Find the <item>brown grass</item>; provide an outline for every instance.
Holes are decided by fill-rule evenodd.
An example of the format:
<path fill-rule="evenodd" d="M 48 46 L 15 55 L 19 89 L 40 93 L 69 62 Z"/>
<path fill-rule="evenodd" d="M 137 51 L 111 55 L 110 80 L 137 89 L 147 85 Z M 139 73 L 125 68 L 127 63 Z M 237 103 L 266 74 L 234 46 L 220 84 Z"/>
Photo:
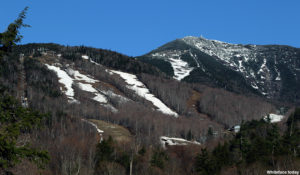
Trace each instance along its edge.
<path fill-rule="evenodd" d="M 107 138 L 110 136 L 116 141 L 120 143 L 122 142 L 125 143 L 130 143 L 132 140 L 133 139 L 131 134 L 128 129 L 125 128 L 119 125 L 114 124 L 110 123 L 100 120 L 91 119 L 88 121 L 90 121 L 97 125 L 99 129 L 103 130 L 104 132 L 103 136 L 105 137 L 103 138 Z"/>

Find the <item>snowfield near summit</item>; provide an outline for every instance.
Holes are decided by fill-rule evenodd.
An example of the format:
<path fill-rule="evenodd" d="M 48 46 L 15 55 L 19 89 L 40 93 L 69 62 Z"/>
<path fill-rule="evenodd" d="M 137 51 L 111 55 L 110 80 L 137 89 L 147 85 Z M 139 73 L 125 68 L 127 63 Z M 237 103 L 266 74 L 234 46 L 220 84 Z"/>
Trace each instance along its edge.
<path fill-rule="evenodd" d="M 169 58 L 169 59 L 174 71 L 174 78 L 180 81 L 181 80 L 185 77 L 189 75 L 190 73 L 194 68 L 189 67 L 188 63 L 180 59 Z"/>
<path fill-rule="evenodd" d="M 200 67 L 199 63 L 193 54 L 188 50 L 182 51 L 174 50 L 171 52 L 163 52 L 152 54 L 152 57 L 158 58 L 162 58 L 169 61 L 173 69 L 174 73 L 174 74 L 173 78 L 179 80 L 179 81 L 188 76 L 189 76 L 190 72 L 195 68 L 189 66 L 189 64 L 185 61 L 181 59 L 181 55 L 185 53 L 189 53 L 193 58 L 198 67 Z"/>
<path fill-rule="evenodd" d="M 135 91 L 136 94 L 142 97 L 151 102 L 152 102 L 153 105 L 158 108 L 159 111 L 163 113 L 168 115 L 172 115 L 176 117 L 178 117 L 178 114 L 165 105 L 161 100 L 157 98 L 152 94 L 150 92 L 142 82 L 137 79 L 136 75 L 135 75 L 119 71 L 112 70 L 108 70 L 111 72 L 117 74 L 123 79 L 124 79 L 127 84 L 127 88 L 132 90 Z"/>
<path fill-rule="evenodd" d="M 274 114 L 270 113 L 272 114 L 269 114 L 271 124 L 272 123 L 280 122 L 284 117 L 283 115 Z M 267 121 L 268 116 L 266 116 L 265 115 L 264 120 Z"/>

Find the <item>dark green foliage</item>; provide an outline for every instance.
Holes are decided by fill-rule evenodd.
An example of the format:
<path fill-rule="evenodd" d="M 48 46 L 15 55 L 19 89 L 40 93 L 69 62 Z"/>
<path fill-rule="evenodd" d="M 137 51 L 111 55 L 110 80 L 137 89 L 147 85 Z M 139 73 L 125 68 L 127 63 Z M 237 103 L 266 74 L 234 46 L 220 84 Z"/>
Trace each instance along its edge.
<path fill-rule="evenodd" d="M 287 123 L 287 127 L 288 127 L 286 134 L 285 132 L 284 141 L 287 145 L 286 149 L 286 153 L 287 153 L 294 156 L 295 157 L 300 157 L 300 146 L 299 148 L 300 142 L 300 108 L 297 108 L 293 114 L 292 113 L 288 119 Z"/>
<path fill-rule="evenodd" d="M 213 131 L 212 127 L 209 127 L 207 133 L 207 140 L 211 140 L 213 137 Z"/>
<path fill-rule="evenodd" d="M 1 92 L 0 97 L 0 127 L 1 125 L 0 134 L 0 169 L 5 170 L 9 168 L 13 167 L 23 159 L 27 159 L 36 163 L 40 166 L 44 164 L 49 160 L 49 154 L 45 151 L 41 151 L 37 149 L 33 148 L 32 149 L 28 143 L 22 146 L 17 143 L 19 136 L 24 133 L 27 133 L 35 129 L 40 128 L 42 123 L 46 117 L 46 115 L 41 114 L 35 111 L 21 107 L 16 101 L 16 100 L 9 96 L 4 94 L 4 92 Z"/>
<path fill-rule="evenodd" d="M 20 42 L 22 38 L 22 36 L 19 31 L 21 27 L 29 27 L 29 25 L 23 24 L 23 21 L 26 16 L 26 13 L 28 9 L 28 7 L 26 7 L 19 15 L 17 19 L 7 27 L 6 31 L 2 33 L 0 33 L 0 57 L 5 54 L 9 52 L 11 52 L 13 46 L 17 44 L 16 43 Z"/>
<path fill-rule="evenodd" d="M 112 137 L 111 136 L 106 140 L 104 139 L 103 141 L 97 144 L 96 149 L 95 160 L 97 165 L 102 162 L 105 161 L 110 161 L 114 160 L 113 157 L 114 150 Z"/>
<path fill-rule="evenodd" d="M 139 57 L 138 59 L 143 62 L 150 64 L 156 67 L 167 75 L 171 77 L 175 76 L 174 75 L 174 71 L 171 65 L 172 64 L 164 60 L 160 59 L 156 59 L 148 58 L 145 56 L 142 57 Z"/>
<path fill-rule="evenodd" d="M 213 151 L 212 153 L 215 158 L 218 163 L 219 166 L 223 166 L 230 165 L 232 162 L 232 158 L 230 154 L 229 145 L 226 141 L 223 145 L 219 144 L 218 145 Z"/>
<path fill-rule="evenodd" d="M 144 156 L 146 152 L 146 150 L 144 146 L 139 150 L 138 154 L 139 152 L 139 155 Z"/>
<path fill-rule="evenodd" d="M 165 74 L 160 71 L 155 67 L 137 60 L 134 58 L 118 53 L 113 51 L 82 46 L 76 47 L 63 46 L 61 45 L 50 43 L 46 43 L 44 44 L 33 44 L 19 45 L 14 47 L 13 50 L 16 53 L 23 53 L 26 55 L 30 55 L 34 53 L 33 57 L 34 56 L 40 56 L 40 50 L 45 51 L 53 51 L 58 54 L 62 54 L 62 58 L 74 61 L 78 60 L 82 60 L 82 55 L 88 55 L 90 59 L 98 63 L 111 68 L 120 70 L 136 74 L 142 73 L 146 73 L 154 75 L 158 75 L 165 76 Z"/>
<path fill-rule="evenodd" d="M 206 150 L 202 150 L 202 153 L 198 154 L 196 158 L 195 165 L 196 170 L 202 174 L 218 174 L 220 169 L 227 166 L 235 166 L 239 167 L 243 165 L 250 165 L 254 163 L 259 163 L 266 167 L 273 168 L 277 167 L 276 163 L 279 158 L 283 156 L 288 156 L 290 160 L 299 159 L 300 131 L 300 108 L 297 108 L 293 114 L 288 118 L 287 125 L 287 129 L 284 135 L 280 135 L 278 125 L 262 120 L 258 121 L 254 120 L 248 122 L 242 123 L 240 131 L 232 140 L 221 145 L 220 144 L 210 153 Z"/>
<path fill-rule="evenodd" d="M 129 152 L 119 152 L 111 136 L 108 137 L 110 138 L 102 140 L 101 142 L 97 144 L 96 148 L 95 159 L 95 174 L 106 174 L 110 170 L 106 169 L 110 166 L 117 166 L 122 169 L 125 168 L 125 169 L 128 173 L 130 169 L 130 163 L 131 159 L 130 154 L 127 153 Z"/>
<path fill-rule="evenodd" d="M 164 169 L 165 164 L 166 163 L 164 162 L 168 160 L 168 158 L 167 154 L 163 151 L 159 149 L 155 149 L 152 156 L 151 161 L 151 165 L 159 168 Z"/>
<path fill-rule="evenodd" d="M 18 56 L 14 54 L 10 54 L 9 56 L 5 56 L 1 59 L 0 60 L 0 77 L 6 79 L 4 80 L 8 80 L 14 84 L 17 84 L 17 80 L 18 72 L 19 71 L 17 66 L 19 63 Z"/>
<path fill-rule="evenodd" d="M 202 175 L 213 175 L 218 173 L 220 169 L 220 165 L 219 167 L 214 159 L 206 149 L 201 149 L 201 153 L 197 155 L 195 163 L 195 167 L 196 171 L 200 173 Z"/>
<path fill-rule="evenodd" d="M 186 139 L 190 141 L 194 139 L 194 137 L 192 133 L 191 129 L 190 129 L 187 134 Z"/>
<path fill-rule="evenodd" d="M 37 60 L 29 58 L 26 58 L 24 62 L 24 66 L 26 73 L 26 81 L 28 85 L 32 86 L 37 89 L 41 90 L 46 94 L 51 97 L 57 97 L 62 95 L 60 90 L 57 77 L 55 73 L 49 70 Z"/>
<path fill-rule="evenodd" d="M 125 167 L 126 171 L 129 172 L 130 166 L 130 155 L 127 153 L 125 152 L 121 154 L 118 158 L 116 162 L 117 162 L 124 167 Z"/>
<path fill-rule="evenodd" d="M 190 48 L 191 47 L 182 41 L 178 39 L 174 41 L 173 41 L 162 46 L 147 54 L 148 55 L 154 53 L 163 51 L 168 50 L 173 50 L 177 48 L 179 48 L 183 50 L 189 50 Z"/>
<path fill-rule="evenodd" d="M 26 55 L 33 55 L 33 57 L 37 57 L 42 56 L 41 52 L 46 51 L 53 51 L 58 53 L 62 51 L 64 47 L 58 44 L 50 43 L 40 44 L 32 43 L 28 43 L 30 44 L 22 45 L 18 45 L 14 47 L 13 48 L 13 52 L 18 54 L 22 53 Z"/>
<path fill-rule="evenodd" d="M 279 64 L 279 66 L 278 66 L 281 71 L 282 86 L 282 90 L 280 96 L 280 97 L 284 99 L 288 99 L 290 101 L 294 102 L 300 99 L 300 90 L 299 92 L 300 83 L 296 76 L 294 74 L 289 68 L 288 65 L 283 64 Z"/>
<path fill-rule="evenodd" d="M 39 150 L 35 148 L 30 147 L 29 142 L 18 143 L 20 136 L 25 133 L 29 133 L 33 130 L 40 128 L 46 116 L 30 109 L 24 108 L 14 99 L 8 95 L 6 93 L 5 89 L 1 88 L 0 91 L 0 172 L 7 174 L 13 174 L 8 169 L 13 167 L 17 164 L 23 159 L 27 159 L 36 163 L 40 167 L 49 161 L 49 156 L 47 152 Z M 26 7 L 20 14 L 18 18 L 14 22 L 10 24 L 5 32 L 0 34 L 0 57 L 1 65 L 1 75 L 6 75 L 9 73 L 14 72 L 18 69 L 13 66 L 17 64 L 9 64 L 9 61 L 6 60 L 2 61 L 2 56 L 10 53 L 12 48 L 16 43 L 20 41 L 22 37 L 19 33 L 19 28 L 29 26 L 22 23 L 26 13 L 27 9 Z M 17 61 L 16 56 L 10 54 L 10 57 L 12 57 L 16 59 L 11 59 Z"/>

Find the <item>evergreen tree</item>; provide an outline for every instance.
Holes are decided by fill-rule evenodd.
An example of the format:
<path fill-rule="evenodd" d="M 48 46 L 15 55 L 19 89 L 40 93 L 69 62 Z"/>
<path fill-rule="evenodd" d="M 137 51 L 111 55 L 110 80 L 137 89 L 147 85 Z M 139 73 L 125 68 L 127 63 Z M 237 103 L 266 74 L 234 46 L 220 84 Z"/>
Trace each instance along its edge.
<path fill-rule="evenodd" d="M 110 135 L 109 138 L 106 140 L 104 140 L 97 144 L 96 148 L 96 152 L 95 159 L 97 165 L 102 162 L 105 161 L 111 161 L 113 160 L 113 156 L 114 150 L 112 137 Z"/>
<path fill-rule="evenodd" d="M 203 175 L 212 175 L 217 174 L 220 168 L 220 166 L 217 166 L 216 162 L 209 153 L 206 149 L 201 149 L 201 153 L 196 156 L 195 168 L 197 172 L 198 172 Z"/>
<path fill-rule="evenodd" d="M 156 151 L 155 149 L 151 159 L 151 165 L 162 169 L 164 168 L 165 162 L 166 160 L 167 162 L 168 158 L 165 152 L 159 149 L 156 149 Z"/>
<path fill-rule="evenodd" d="M 189 141 L 193 139 L 194 139 L 194 137 L 191 130 L 190 128 L 187 134 L 187 140 L 189 140 Z"/>
<path fill-rule="evenodd" d="M 0 93 L 0 172 L 4 172 L 8 173 L 8 169 L 13 167 L 23 159 L 27 159 L 36 163 L 39 167 L 48 162 L 49 156 L 47 152 L 43 151 L 33 148 L 27 143 L 20 145 L 17 143 L 18 139 L 21 134 L 30 132 L 34 129 L 40 128 L 42 123 L 46 116 L 30 109 L 24 108 L 18 104 L 16 100 L 9 96 L 4 94 L 3 89 Z"/>
<path fill-rule="evenodd" d="M 21 145 L 18 143 L 19 139 L 19 136 L 25 133 L 30 133 L 32 130 L 40 128 L 42 123 L 47 116 L 36 111 L 30 109 L 24 108 L 13 98 L 6 94 L 5 88 L 0 87 L 0 173 L 8 174 L 12 174 L 8 169 L 13 168 L 16 164 L 20 163 L 22 159 L 27 159 L 36 163 L 40 167 L 47 163 L 50 159 L 47 151 L 39 150 L 30 146 L 28 142 L 26 142 Z M 13 46 L 22 39 L 22 35 L 20 35 L 19 30 L 22 27 L 27 27 L 29 26 L 22 23 L 26 15 L 27 7 L 19 14 L 19 17 L 12 23 L 8 27 L 6 31 L 0 34 L 0 62 L 3 55 L 10 53 Z"/>
<path fill-rule="evenodd" d="M 212 139 L 213 137 L 213 131 L 212 127 L 209 127 L 209 128 L 206 135 L 207 135 L 207 139 L 208 141 Z"/>
<path fill-rule="evenodd" d="M 294 113 L 290 115 L 287 121 L 287 126 L 288 128 L 285 134 L 284 139 L 286 146 L 287 144 L 286 150 L 287 152 L 295 157 L 300 156 L 300 117 L 300 108 L 296 108 Z"/>
<path fill-rule="evenodd" d="M 224 145 L 218 144 L 218 146 L 214 149 L 212 153 L 215 158 L 217 163 L 219 167 L 227 165 L 230 165 L 232 162 L 229 150 L 229 146 L 227 142 L 225 142 Z"/>
<path fill-rule="evenodd" d="M 5 32 L 1 33 L 0 34 L 0 57 L 10 52 L 13 46 L 17 44 L 16 43 L 20 42 L 23 36 L 21 34 L 20 36 L 20 31 L 19 31 L 21 27 L 29 27 L 29 25 L 24 24 L 23 21 L 25 19 L 27 10 L 28 10 L 28 7 L 26 7 L 19 15 L 18 17 L 13 23 L 9 24 L 9 25 Z"/>

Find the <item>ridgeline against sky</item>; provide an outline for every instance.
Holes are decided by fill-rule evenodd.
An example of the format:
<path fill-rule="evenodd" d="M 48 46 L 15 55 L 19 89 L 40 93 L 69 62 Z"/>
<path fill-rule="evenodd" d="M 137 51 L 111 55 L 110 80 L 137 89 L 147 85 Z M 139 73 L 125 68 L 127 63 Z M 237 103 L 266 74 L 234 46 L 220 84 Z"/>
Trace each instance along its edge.
<path fill-rule="evenodd" d="M 296 0 L 284 1 L 260 0 L 245 1 L 231 0 L 195 1 L 191 0 L 187 1 L 176 0 L 168 1 L 153 0 L 148 2 L 135 0 L 127 1 L 116 0 L 106 1 L 94 1 L 90 0 L 86 1 L 70 0 L 62 1 L 54 0 L 50 1 L 26 0 L 12 0 L 2 2 L 0 9 L 0 31 L 3 32 L 7 26 L 25 6 L 29 6 L 29 13 L 26 22 L 33 28 L 21 30 L 25 37 L 21 43 L 42 42 L 50 42 L 68 45 L 83 45 L 114 50 L 132 56 L 142 55 L 169 41 L 186 36 L 203 36 L 207 38 L 220 40 L 225 42 L 247 44 L 275 44 L 290 45 L 296 47 L 300 47 L 300 37 L 299 33 L 300 25 L 299 21 L 300 11 L 298 10 L 300 6 L 300 1 Z"/>

